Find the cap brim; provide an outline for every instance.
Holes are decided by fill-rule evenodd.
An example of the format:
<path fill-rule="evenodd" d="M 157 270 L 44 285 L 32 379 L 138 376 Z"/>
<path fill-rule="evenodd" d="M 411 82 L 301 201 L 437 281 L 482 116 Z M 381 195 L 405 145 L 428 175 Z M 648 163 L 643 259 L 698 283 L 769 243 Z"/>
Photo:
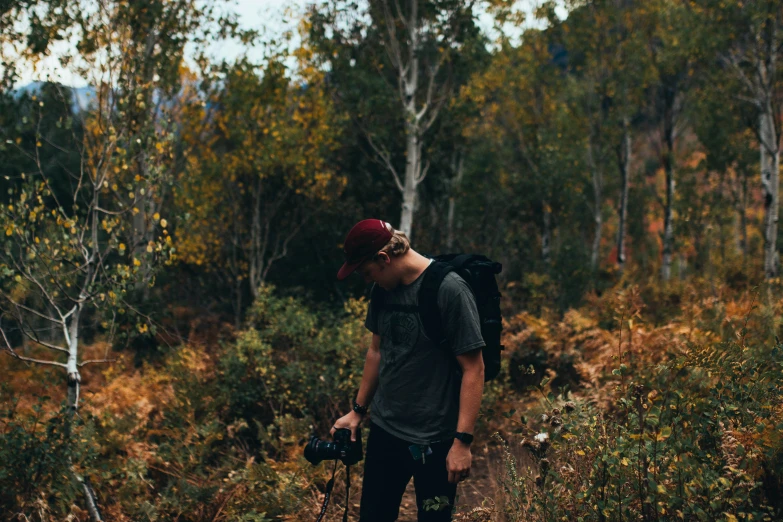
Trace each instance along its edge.
<path fill-rule="evenodd" d="M 337 277 L 338 280 L 342 281 L 354 272 L 364 261 L 364 259 L 354 262 L 345 262 L 342 266 L 338 272 Z"/>

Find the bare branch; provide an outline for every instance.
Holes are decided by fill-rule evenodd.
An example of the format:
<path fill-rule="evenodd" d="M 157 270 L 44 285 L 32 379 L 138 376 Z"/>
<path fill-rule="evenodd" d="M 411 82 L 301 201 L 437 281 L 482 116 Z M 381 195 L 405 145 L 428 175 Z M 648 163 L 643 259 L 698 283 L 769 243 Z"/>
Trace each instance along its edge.
<path fill-rule="evenodd" d="M 67 368 L 65 364 L 54 361 L 42 360 L 19 355 L 11 346 L 5 333 L 4 329 L 0 328 L 0 334 L 2 334 L 6 349 L 11 356 L 22 361 L 37 364 L 54 366 L 59 367 L 65 369 Z"/>
<path fill-rule="evenodd" d="M 87 360 L 82 362 L 78 364 L 79 368 L 89 364 L 108 363 L 111 363 L 116 362 L 116 359 L 98 359 L 96 360 Z"/>
<path fill-rule="evenodd" d="M 438 115 L 444 104 L 445 98 L 441 98 L 432 108 L 429 118 L 421 128 L 422 134 L 426 132 L 434 123 L 437 119 Z"/>
<path fill-rule="evenodd" d="M 0 289 L 0 296 L 6 299 L 15 306 L 35 315 L 41 318 L 52 322 L 56 324 L 63 324 L 64 320 L 59 320 L 41 313 L 35 310 L 15 301 L 7 294 Z"/>
<path fill-rule="evenodd" d="M 266 280 L 269 271 L 273 263 L 287 256 L 289 243 L 296 236 L 307 221 L 308 221 L 312 214 L 305 213 L 305 215 L 282 242 L 282 248 L 279 243 L 275 249 L 275 253 L 270 258 L 265 265 L 262 276 L 262 280 Z"/>
<path fill-rule="evenodd" d="M 56 302 L 49 294 L 43 286 L 30 272 L 29 267 L 24 267 L 20 266 L 17 262 L 17 260 L 12 258 L 11 260 L 17 270 L 23 277 L 31 282 L 37 286 L 50 305 L 57 311 L 58 315 L 63 316 L 60 312 Z M 25 272 L 25 268 L 28 270 Z"/>
<path fill-rule="evenodd" d="M 371 146 L 382 160 L 391 173 L 398 189 L 402 192 L 404 192 L 404 187 L 396 170 L 391 162 L 389 152 L 382 146 L 377 146 L 373 141 L 370 133 L 365 133 L 369 143 Z"/>
<path fill-rule="evenodd" d="M 51 344 L 41 340 L 37 335 L 33 335 L 27 331 L 23 324 L 20 324 L 21 327 L 20 330 L 25 336 L 35 343 L 55 351 L 63 353 L 68 354 L 71 353 L 66 349 L 62 347 Z"/>
<path fill-rule="evenodd" d="M 417 113 L 416 118 L 417 121 L 421 120 L 425 115 L 432 102 L 433 94 L 436 82 L 436 78 L 440 69 L 440 68 L 445 61 L 448 53 L 444 51 L 441 54 L 435 65 L 430 68 L 425 102 L 421 110 Z M 426 127 L 427 129 L 431 125 L 435 118 L 430 118 L 430 120 Z"/>
<path fill-rule="evenodd" d="M 389 6 L 388 0 L 382 1 L 384 17 L 388 36 L 388 45 L 385 46 L 387 54 L 393 66 L 397 68 L 400 73 L 400 76 L 404 76 L 403 70 L 405 66 L 402 61 L 402 55 L 399 43 L 396 34 L 396 25 L 394 17 Z"/>
<path fill-rule="evenodd" d="M 736 75 L 745 86 L 748 91 L 756 98 L 754 102 L 755 104 L 760 105 L 760 101 L 758 100 L 759 94 L 757 88 L 747 75 L 740 65 L 738 57 L 733 53 L 721 56 L 722 61 L 733 69 Z"/>
<path fill-rule="evenodd" d="M 760 109 L 760 103 L 757 99 L 742 95 L 736 95 L 733 97 L 739 101 L 745 102 L 755 106 Z"/>
<path fill-rule="evenodd" d="M 429 159 L 425 165 L 420 176 L 415 180 L 415 185 L 417 185 L 424 181 L 427 175 L 430 165 Z"/>

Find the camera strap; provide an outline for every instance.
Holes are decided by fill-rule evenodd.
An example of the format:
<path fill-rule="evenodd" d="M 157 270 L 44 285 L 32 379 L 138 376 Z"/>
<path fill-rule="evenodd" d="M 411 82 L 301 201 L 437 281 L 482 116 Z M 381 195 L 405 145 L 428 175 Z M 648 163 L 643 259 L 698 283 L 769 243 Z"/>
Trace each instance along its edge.
<path fill-rule="evenodd" d="M 324 499 L 321 510 L 316 522 L 322 522 L 325 515 L 334 485 L 337 466 L 337 459 L 335 462 L 331 479 L 327 483 Z M 343 516 L 343 522 L 347 522 L 348 520 L 349 499 L 350 483 L 350 466 L 346 465 L 346 497 L 345 510 Z"/>

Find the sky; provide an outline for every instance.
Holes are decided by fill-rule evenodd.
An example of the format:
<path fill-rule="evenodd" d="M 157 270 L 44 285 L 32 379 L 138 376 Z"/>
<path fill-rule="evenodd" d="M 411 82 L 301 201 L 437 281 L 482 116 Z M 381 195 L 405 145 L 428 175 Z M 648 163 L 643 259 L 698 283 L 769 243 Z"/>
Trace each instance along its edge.
<path fill-rule="evenodd" d="M 251 28 L 266 29 L 265 33 L 271 35 L 279 35 L 288 30 L 296 29 L 297 17 L 285 17 L 286 8 L 292 9 L 301 13 L 309 0 L 235 0 L 231 8 L 236 12 L 241 26 L 245 28 Z M 56 57 L 58 52 L 65 50 L 69 44 L 61 43 L 59 47 L 55 47 L 53 55 L 42 60 L 36 68 L 30 67 L 22 67 L 20 71 L 20 78 L 16 86 L 26 85 L 33 81 L 50 80 L 74 87 L 85 87 L 88 81 L 73 74 L 60 66 Z M 214 47 L 210 52 L 217 58 L 233 58 L 246 50 L 237 42 L 230 42 Z M 490 31 L 492 27 L 492 21 L 489 15 L 485 14 L 479 17 L 479 23 L 485 30 Z M 530 12 L 538 0 L 517 0 L 523 10 Z M 262 50 L 255 50 L 259 55 L 258 59 Z"/>
<path fill-rule="evenodd" d="M 270 33 L 280 34 L 289 29 L 295 29 L 297 20 L 287 20 L 284 14 L 287 7 L 302 10 L 307 0 L 236 0 L 229 7 L 237 13 L 241 26 L 247 28 L 266 28 Z M 30 66 L 20 68 L 20 78 L 16 86 L 26 85 L 31 82 L 49 79 L 74 87 L 82 87 L 87 85 L 87 81 L 75 75 L 70 71 L 61 67 L 57 58 L 57 53 L 65 50 L 69 44 L 61 43 L 53 49 L 52 55 L 44 59 L 34 68 Z M 237 56 L 244 50 L 239 43 L 228 43 L 212 49 L 214 56 L 230 58 Z"/>

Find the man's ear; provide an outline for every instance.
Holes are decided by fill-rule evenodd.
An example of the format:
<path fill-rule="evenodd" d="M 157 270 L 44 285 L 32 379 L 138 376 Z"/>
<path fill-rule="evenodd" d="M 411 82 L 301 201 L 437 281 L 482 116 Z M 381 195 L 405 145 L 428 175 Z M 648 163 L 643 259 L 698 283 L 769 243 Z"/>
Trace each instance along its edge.
<path fill-rule="evenodd" d="M 389 265 L 391 261 L 390 257 L 387 253 L 383 252 L 379 252 L 377 255 L 376 260 L 382 265 Z"/>

